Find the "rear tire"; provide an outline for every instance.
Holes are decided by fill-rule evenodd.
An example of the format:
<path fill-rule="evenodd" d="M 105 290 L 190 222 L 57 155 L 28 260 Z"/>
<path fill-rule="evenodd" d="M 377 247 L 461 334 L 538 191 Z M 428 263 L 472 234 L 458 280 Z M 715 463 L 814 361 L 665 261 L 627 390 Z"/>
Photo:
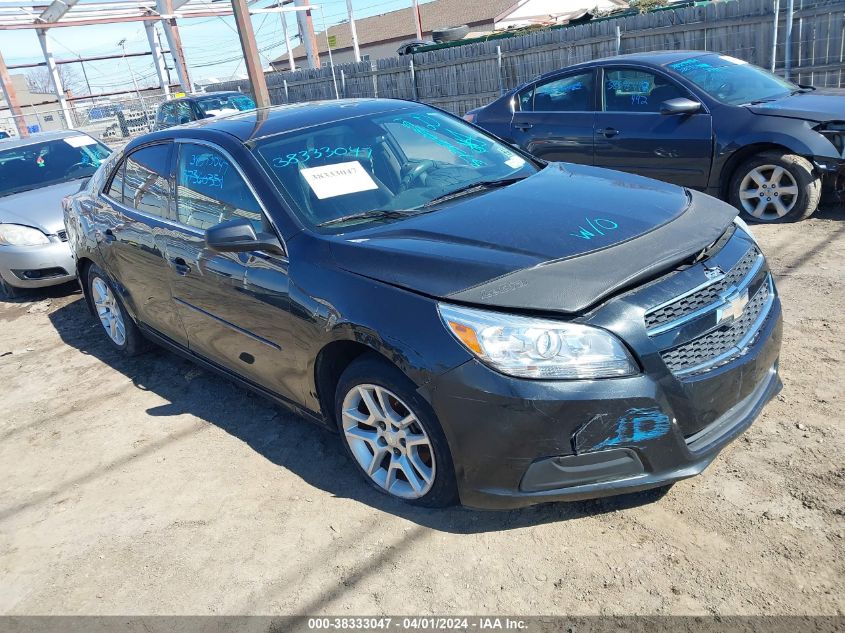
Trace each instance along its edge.
<path fill-rule="evenodd" d="M 737 208 L 744 219 L 756 223 L 782 223 L 799 221 L 812 215 L 818 207 L 822 189 L 820 178 L 814 173 L 813 166 L 807 159 L 797 155 L 778 152 L 765 152 L 755 156 L 741 164 L 732 177 L 729 186 L 729 201 Z"/>
<path fill-rule="evenodd" d="M 411 504 L 429 507 L 446 507 L 454 504 L 458 499 L 455 473 L 450 450 L 441 426 L 428 402 L 419 395 L 415 386 L 399 369 L 375 354 L 366 354 L 351 364 L 340 377 L 335 396 L 335 416 L 342 442 L 348 455 L 369 484 L 382 493 Z"/>
<path fill-rule="evenodd" d="M 146 350 L 148 346 L 147 342 L 125 308 L 112 283 L 101 269 L 95 265 L 91 265 L 87 274 L 87 293 L 92 308 L 103 327 L 107 339 L 114 348 L 127 356 L 134 356 Z"/>

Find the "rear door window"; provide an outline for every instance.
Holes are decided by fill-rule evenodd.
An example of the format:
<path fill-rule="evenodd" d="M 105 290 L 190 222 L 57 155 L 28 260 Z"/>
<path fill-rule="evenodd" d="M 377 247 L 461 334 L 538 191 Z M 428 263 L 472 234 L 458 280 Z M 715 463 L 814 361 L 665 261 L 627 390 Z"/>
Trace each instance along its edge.
<path fill-rule="evenodd" d="M 126 206 L 156 217 L 169 218 L 169 208 L 170 190 L 169 179 L 172 144 L 167 143 L 144 147 L 130 154 L 119 169 L 112 182 L 108 195 L 116 200 L 116 188 L 118 179 L 122 179 L 122 203 Z"/>
<path fill-rule="evenodd" d="M 519 93 L 519 103 L 521 111 L 549 112 L 594 111 L 594 72 L 581 73 L 549 79 L 539 83 Z"/>

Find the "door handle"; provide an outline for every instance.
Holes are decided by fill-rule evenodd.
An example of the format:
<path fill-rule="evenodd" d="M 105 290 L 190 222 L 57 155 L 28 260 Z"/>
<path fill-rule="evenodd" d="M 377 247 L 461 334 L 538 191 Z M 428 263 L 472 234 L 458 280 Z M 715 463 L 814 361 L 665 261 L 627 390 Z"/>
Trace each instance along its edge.
<path fill-rule="evenodd" d="M 191 270 L 184 258 L 180 257 L 170 259 L 177 274 L 181 276 L 185 276 L 189 274 Z"/>
<path fill-rule="evenodd" d="M 522 131 L 525 131 L 532 128 L 534 124 L 526 122 L 522 122 L 520 123 L 516 123 L 515 122 L 514 127 Z"/>
<path fill-rule="evenodd" d="M 602 130 L 602 134 L 607 138 L 612 138 L 618 135 L 619 131 L 614 128 L 608 127 Z"/>

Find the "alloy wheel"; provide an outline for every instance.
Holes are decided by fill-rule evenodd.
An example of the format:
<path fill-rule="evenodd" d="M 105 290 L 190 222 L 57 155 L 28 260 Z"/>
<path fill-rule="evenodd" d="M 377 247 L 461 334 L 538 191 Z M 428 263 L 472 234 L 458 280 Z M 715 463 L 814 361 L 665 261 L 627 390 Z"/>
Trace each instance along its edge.
<path fill-rule="evenodd" d="M 739 195 L 740 201 L 745 211 L 753 217 L 762 221 L 771 221 L 784 217 L 794 208 L 798 200 L 799 189 L 796 180 L 788 170 L 781 166 L 768 164 L 755 167 L 744 177 L 740 185 Z"/>
<path fill-rule="evenodd" d="M 115 297 L 107 283 L 99 277 L 94 277 L 91 285 L 93 302 L 99 318 L 108 336 L 117 347 L 122 347 L 126 341 L 126 331 L 122 313 Z"/>
<path fill-rule="evenodd" d="M 415 413 L 397 395 L 382 387 L 371 384 L 361 384 L 352 388 L 344 398 L 342 409 L 342 421 L 344 438 L 357 462 L 374 483 L 390 494 L 406 499 L 418 499 L 429 492 L 435 480 L 436 466 L 431 439 Z"/>

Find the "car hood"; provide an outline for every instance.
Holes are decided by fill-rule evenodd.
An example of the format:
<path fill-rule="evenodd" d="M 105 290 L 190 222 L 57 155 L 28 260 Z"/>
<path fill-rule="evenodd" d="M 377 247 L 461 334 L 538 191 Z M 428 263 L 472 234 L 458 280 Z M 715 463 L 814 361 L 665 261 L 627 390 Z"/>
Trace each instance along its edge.
<path fill-rule="evenodd" d="M 845 120 L 845 89 L 820 88 L 808 93 L 801 93 L 786 97 L 770 102 L 746 107 L 755 114 L 762 115 L 787 117 L 813 121 L 824 122 L 836 120 Z"/>
<path fill-rule="evenodd" d="M 531 177 L 504 188 L 457 200 L 432 213 L 329 238 L 335 263 L 345 270 L 438 298 L 482 305 L 567 312 L 580 311 L 635 279 L 695 254 L 718 238 L 737 213 L 732 207 L 708 197 L 650 179 L 592 167 L 555 163 Z"/>
<path fill-rule="evenodd" d="M 80 188 L 81 180 L 74 180 L 0 197 L 0 223 L 7 223 L 20 224 L 34 227 L 48 234 L 55 234 L 64 228 L 62 201 L 64 197 L 77 192 Z"/>

